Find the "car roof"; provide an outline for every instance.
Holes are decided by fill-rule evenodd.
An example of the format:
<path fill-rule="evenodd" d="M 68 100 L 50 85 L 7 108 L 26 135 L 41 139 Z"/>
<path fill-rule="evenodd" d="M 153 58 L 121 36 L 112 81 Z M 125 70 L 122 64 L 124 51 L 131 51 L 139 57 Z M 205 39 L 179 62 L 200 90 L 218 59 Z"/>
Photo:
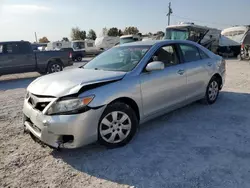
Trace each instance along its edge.
<path fill-rule="evenodd" d="M 115 46 L 117 47 L 122 46 L 120 47 L 129 46 L 127 47 L 136 46 L 152 46 L 150 47 L 157 46 L 162 46 L 170 44 L 189 44 L 197 47 L 207 53 L 211 58 L 215 54 L 206 48 L 202 46 L 195 42 L 187 40 L 148 40 L 146 41 L 140 41 L 128 43 L 123 44 Z"/>

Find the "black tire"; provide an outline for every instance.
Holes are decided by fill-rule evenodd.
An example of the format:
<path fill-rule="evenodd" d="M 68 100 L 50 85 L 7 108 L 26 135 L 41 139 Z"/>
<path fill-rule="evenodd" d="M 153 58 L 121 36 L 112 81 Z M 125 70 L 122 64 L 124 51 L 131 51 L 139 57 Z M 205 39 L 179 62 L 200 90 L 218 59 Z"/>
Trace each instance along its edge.
<path fill-rule="evenodd" d="M 136 115 L 133 109 L 128 105 L 124 103 L 120 102 L 116 102 L 107 106 L 101 117 L 99 121 L 98 130 L 98 140 L 100 144 L 105 146 L 109 148 L 114 148 L 121 147 L 125 145 L 130 142 L 132 138 L 133 138 L 137 131 L 138 125 L 138 120 Z M 108 115 L 113 112 L 116 112 L 114 111 L 119 111 L 118 114 L 119 116 L 119 112 L 125 113 L 130 119 L 131 125 L 130 131 L 126 137 L 121 142 L 113 143 L 107 142 L 101 135 L 101 131 L 103 127 L 102 120 Z M 119 138 L 119 134 L 118 133 L 109 133 L 112 134 L 116 134 Z M 117 118 L 118 120 L 118 115 Z M 112 131 L 114 132 L 114 130 Z M 107 134 L 106 136 L 108 136 Z M 111 138 L 111 135 L 110 136 Z"/>
<path fill-rule="evenodd" d="M 56 61 L 52 61 L 54 62 L 50 62 L 48 66 L 47 71 L 49 73 L 59 72 L 63 70 L 63 67 L 61 63 Z M 56 67 L 56 71 L 55 69 Z"/>
<path fill-rule="evenodd" d="M 218 78 L 216 77 L 212 77 L 208 84 L 206 91 L 205 98 L 204 97 L 204 102 L 209 105 L 211 105 L 215 103 L 218 97 L 220 89 L 220 83 Z M 217 86 L 217 92 L 214 91 L 214 95 L 212 95 L 211 87 L 214 87 L 211 85 L 216 84 Z M 212 96 L 214 97 L 211 97 Z"/>
<path fill-rule="evenodd" d="M 80 62 L 82 61 L 82 56 L 77 56 L 76 59 L 79 63 Z"/>

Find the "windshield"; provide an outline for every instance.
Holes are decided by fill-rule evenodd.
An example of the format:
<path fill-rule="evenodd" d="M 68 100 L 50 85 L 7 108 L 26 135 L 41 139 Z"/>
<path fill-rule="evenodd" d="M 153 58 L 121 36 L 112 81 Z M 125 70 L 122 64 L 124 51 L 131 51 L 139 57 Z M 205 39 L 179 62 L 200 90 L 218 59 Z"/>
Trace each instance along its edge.
<path fill-rule="evenodd" d="M 120 38 L 120 44 L 128 43 L 138 41 L 134 38 L 132 37 L 128 37 L 126 38 Z"/>
<path fill-rule="evenodd" d="M 85 43 L 83 42 L 73 42 L 73 49 L 77 50 L 82 49 L 86 48 L 85 47 Z"/>
<path fill-rule="evenodd" d="M 151 46 L 124 46 L 119 47 L 115 47 L 101 54 L 95 58 L 82 68 L 89 69 L 103 70 L 110 71 L 119 71 L 128 72 L 132 70 L 140 61 L 149 49 Z"/>
<path fill-rule="evenodd" d="M 187 40 L 189 36 L 189 32 L 187 30 L 183 29 L 184 30 L 176 29 L 171 29 L 173 28 L 169 29 L 167 27 L 165 35 L 165 39 L 174 40 Z"/>

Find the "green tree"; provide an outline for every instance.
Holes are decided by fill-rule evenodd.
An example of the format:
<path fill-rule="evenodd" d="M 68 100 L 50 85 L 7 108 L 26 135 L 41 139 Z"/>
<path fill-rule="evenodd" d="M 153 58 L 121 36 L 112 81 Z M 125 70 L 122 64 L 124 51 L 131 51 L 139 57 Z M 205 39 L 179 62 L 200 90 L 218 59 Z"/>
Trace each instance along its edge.
<path fill-rule="evenodd" d="M 97 38 L 96 35 L 95 31 L 92 29 L 90 29 L 88 33 L 88 34 L 87 38 L 90 39 L 95 40 Z"/>
<path fill-rule="evenodd" d="M 39 43 L 49 43 L 50 42 L 47 37 L 43 37 L 39 39 Z"/>
<path fill-rule="evenodd" d="M 81 31 L 80 36 L 82 40 L 85 40 L 87 37 L 86 31 Z"/>
<path fill-rule="evenodd" d="M 67 37 L 63 37 L 62 40 L 62 41 L 69 42 L 69 39 Z"/>
<path fill-rule="evenodd" d="M 108 36 L 112 36 L 115 37 L 119 36 L 119 32 L 118 28 L 114 27 L 113 27 L 109 29 L 108 32 Z"/>
<path fill-rule="evenodd" d="M 74 27 L 76 28 L 72 28 L 71 31 L 71 36 L 72 40 L 85 40 L 86 38 L 86 31 L 79 30 L 81 29 L 78 27 Z"/>
<path fill-rule="evenodd" d="M 140 33 L 139 32 L 139 31 L 137 27 L 129 26 L 131 27 L 126 27 L 123 33 L 126 35 L 132 34 L 132 35 Z"/>

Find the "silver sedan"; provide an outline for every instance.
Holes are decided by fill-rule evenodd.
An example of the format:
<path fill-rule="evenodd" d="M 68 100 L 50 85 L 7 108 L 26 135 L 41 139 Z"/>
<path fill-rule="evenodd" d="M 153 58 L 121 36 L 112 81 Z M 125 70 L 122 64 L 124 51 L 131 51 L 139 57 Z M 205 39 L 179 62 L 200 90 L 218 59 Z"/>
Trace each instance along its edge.
<path fill-rule="evenodd" d="M 221 57 L 214 54 L 205 48 L 195 43 L 188 41 L 145 41 L 125 44 L 115 47 L 103 53 L 95 58 L 86 65 L 82 67 L 40 77 L 35 80 L 28 86 L 23 108 L 24 118 L 24 127 L 25 131 L 30 133 L 33 137 L 50 146 L 58 148 L 76 148 L 97 141 L 106 146 L 111 147 L 117 147 L 125 145 L 132 139 L 138 129 L 138 125 L 163 114 L 186 105 L 195 101 L 203 99 L 208 104 L 212 104 L 216 101 L 225 80 L 225 61 Z"/>

